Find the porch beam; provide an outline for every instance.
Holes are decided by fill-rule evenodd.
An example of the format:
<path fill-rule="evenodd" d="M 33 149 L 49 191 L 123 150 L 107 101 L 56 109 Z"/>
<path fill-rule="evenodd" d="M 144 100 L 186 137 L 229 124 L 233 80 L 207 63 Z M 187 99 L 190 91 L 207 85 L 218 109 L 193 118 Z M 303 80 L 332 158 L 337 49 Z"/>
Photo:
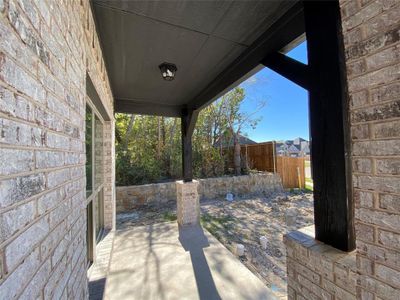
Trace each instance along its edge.
<path fill-rule="evenodd" d="M 190 109 L 184 109 L 182 113 L 181 120 L 181 128 L 182 150 L 182 162 L 183 182 L 191 182 L 193 178 L 192 153 L 192 137 L 199 111 Z"/>
<path fill-rule="evenodd" d="M 338 1 L 303 1 L 308 52 L 308 63 L 310 75 L 309 90 L 309 97 L 312 169 L 314 188 L 314 207 L 316 239 L 344 251 L 351 251 L 355 249 L 354 212 L 352 195 L 349 123 L 348 105 L 343 40 L 341 30 L 341 21 Z"/>
<path fill-rule="evenodd" d="M 304 34 L 304 24 L 303 5 L 300 1 L 295 4 L 282 16 L 244 52 L 236 59 L 223 71 L 209 82 L 211 83 L 190 101 L 189 105 L 198 109 L 205 107 L 261 69 L 260 62 L 267 54 L 279 51 L 296 40 Z"/>
<path fill-rule="evenodd" d="M 164 105 L 159 103 L 155 103 L 139 101 L 131 99 L 123 99 L 115 98 L 115 112 L 121 113 L 138 114 L 150 115 L 170 117 L 180 117 L 182 113 L 182 106 L 176 105 L 177 106 L 169 105 Z"/>
<path fill-rule="evenodd" d="M 279 52 L 274 52 L 265 57 L 261 62 L 265 66 L 269 68 L 288 79 L 305 89 L 309 89 L 309 77 L 308 66 Z"/>

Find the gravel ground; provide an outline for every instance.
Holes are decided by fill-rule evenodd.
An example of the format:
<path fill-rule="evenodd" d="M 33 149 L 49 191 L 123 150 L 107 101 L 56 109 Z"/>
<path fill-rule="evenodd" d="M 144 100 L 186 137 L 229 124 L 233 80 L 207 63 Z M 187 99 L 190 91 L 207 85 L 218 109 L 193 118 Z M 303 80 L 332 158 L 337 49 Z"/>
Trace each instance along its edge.
<path fill-rule="evenodd" d="M 283 235 L 290 231 L 313 224 L 313 193 L 304 193 L 300 191 L 295 191 L 271 195 L 267 197 L 254 197 L 236 200 L 230 202 L 225 200 L 213 200 L 201 202 L 202 225 L 234 254 L 237 244 L 242 244 L 245 248 L 244 255 L 238 258 L 268 286 L 272 289 L 278 298 L 286 300 L 286 258 L 285 249 L 282 239 Z M 176 220 L 176 205 L 174 201 L 161 206 L 145 206 L 132 212 L 117 214 L 117 228 L 124 228 Z M 266 248 L 261 247 L 260 240 L 262 236 L 266 237 Z"/>

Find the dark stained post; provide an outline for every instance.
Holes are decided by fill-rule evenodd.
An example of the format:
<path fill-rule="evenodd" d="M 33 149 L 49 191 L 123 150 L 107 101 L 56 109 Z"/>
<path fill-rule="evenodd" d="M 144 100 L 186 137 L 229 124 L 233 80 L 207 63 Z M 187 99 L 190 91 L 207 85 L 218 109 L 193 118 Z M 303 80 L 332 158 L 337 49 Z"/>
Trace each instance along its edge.
<path fill-rule="evenodd" d="M 262 64 L 285 77 L 305 89 L 309 89 L 309 81 L 308 66 L 287 56 L 283 54 L 278 52 L 274 52 L 265 57 L 261 62 Z"/>
<path fill-rule="evenodd" d="M 350 146 L 346 76 L 344 53 L 339 5 L 337 1 L 304 1 L 304 8 L 308 54 L 308 62 L 310 75 L 309 88 L 309 96 L 312 170 L 314 186 L 314 206 L 316 239 L 345 251 L 355 250 L 355 239 L 353 219 L 354 208 L 353 210 L 351 175 Z"/>
<path fill-rule="evenodd" d="M 192 137 L 198 115 L 198 111 L 196 110 L 185 109 L 182 114 L 181 119 L 181 129 L 182 151 L 182 162 L 183 182 L 191 182 L 193 178 L 192 161 Z"/>

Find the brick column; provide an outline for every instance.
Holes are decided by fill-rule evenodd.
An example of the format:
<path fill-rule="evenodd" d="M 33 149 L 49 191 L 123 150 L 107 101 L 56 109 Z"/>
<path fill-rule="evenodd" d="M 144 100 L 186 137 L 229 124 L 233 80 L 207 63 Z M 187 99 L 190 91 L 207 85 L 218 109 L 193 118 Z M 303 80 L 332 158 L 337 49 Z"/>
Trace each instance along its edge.
<path fill-rule="evenodd" d="M 400 299 L 400 186 L 399 181 L 400 167 L 400 59 L 399 55 L 400 43 L 399 31 L 400 27 L 400 1 L 354 1 L 340 0 L 347 70 L 350 116 L 351 123 L 353 190 L 355 206 L 355 221 L 357 254 L 357 299 Z"/>
<path fill-rule="evenodd" d="M 180 226 L 190 225 L 194 225 L 199 224 L 200 218 L 200 211 L 198 190 L 198 186 L 199 182 L 195 180 L 190 182 L 176 181 L 177 203 L 177 221 Z"/>
<path fill-rule="evenodd" d="M 288 299 L 344 299 L 349 300 L 356 299 L 356 285 L 358 277 L 356 262 L 356 251 L 350 252 L 344 252 L 333 247 L 316 240 L 314 235 L 315 231 L 314 226 L 309 226 L 290 233 L 284 236 L 284 242 L 286 246 L 287 260 L 286 259 L 287 267 Z"/>

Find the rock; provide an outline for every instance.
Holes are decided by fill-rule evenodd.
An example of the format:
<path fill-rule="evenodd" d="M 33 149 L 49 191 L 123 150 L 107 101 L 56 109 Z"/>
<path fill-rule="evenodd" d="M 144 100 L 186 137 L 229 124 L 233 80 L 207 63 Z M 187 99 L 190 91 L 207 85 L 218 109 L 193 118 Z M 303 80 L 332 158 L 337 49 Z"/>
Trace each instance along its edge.
<path fill-rule="evenodd" d="M 252 251 L 246 251 L 246 254 L 245 255 L 248 260 L 248 261 L 253 262 L 254 258 L 252 253 L 250 252 Z"/>
<path fill-rule="evenodd" d="M 244 255 L 244 251 L 245 249 L 244 245 L 240 244 L 236 244 L 235 252 L 237 256 L 242 256 Z"/>
<path fill-rule="evenodd" d="M 268 241 L 267 237 L 263 236 L 261 236 L 259 240 L 260 240 L 260 242 L 262 249 L 266 250 L 267 249 L 267 245 Z"/>
<path fill-rule="evenodd" d="M 225 200 L 226 199 L 228 201 L 233 201 L 233 194 L 231 193 L 227 193 L 226 196 Z"/>
<path fill-rule="evenodd" d="M 298 213 L 296 208 L 290 208 L 285 212 L 286 224 L 287 226 L 292 227 L 290 226 L 295 226 L 296 224 L 297 215 Z"/>
<path fill-rule="evenodd" d="M 136 212 L 128 212 L 124 213 L 119 213 L 116 215 L 116 219 L 117 221 L 121 221 L 123 222 L 127 220 L 135 220 L 139 219 L 139 214 Z"/>
<path fill-rule="evenodd" d="M 271 208 L 273 212 L 274 211 L 279 211 L 279 204 L 275 203 L 273 203 Z"/>
<path fill-rule="evenodd" d="M 287 202 L 288 200 L 288 199 L 287 195 L 283 194 L 285 195 L 280 195 L 276 197 L 276 201 L 279 202 Z"/>

